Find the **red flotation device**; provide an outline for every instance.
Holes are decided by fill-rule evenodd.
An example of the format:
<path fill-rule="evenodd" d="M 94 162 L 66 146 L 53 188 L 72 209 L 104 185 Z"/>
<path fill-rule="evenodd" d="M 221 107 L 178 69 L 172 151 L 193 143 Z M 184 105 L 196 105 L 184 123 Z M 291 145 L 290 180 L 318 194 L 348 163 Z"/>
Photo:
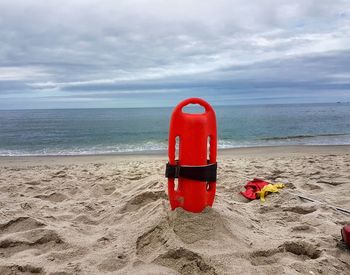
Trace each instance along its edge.
<path fill-rule="evenodd" d="M 166 176 L 168 179 L 168 195 L 172 211 L 179 206 L 189 212 L 201 212 L 207 206 L 212 206 L 214 200 L 216 189 L 216 172 L 217 166 L 216 162 L 217 150 L 217 139 L 216 116 L 212 107 L 205 101 L 199 98 L 189 98 L 179 103 L 173 111 L 170 122 L 168 155 L 169 159 L 166 169 Z M 204 113 L 197 114 L 189 113 L 184 113 L 183 107 L 189 104 L 198 104 L 205 108 Z M 179 140 L 179 145 L 178 161 L 175 157 L 176 143 L 177 136 Z M 175 190 L 175 183 L 176 177 L 179 181 Z M 208 143 L 210 148 L 208 150 Z"/>
<path fill-rule="evenodd" d="M 350 225 L 346 225 L 342 228 L 341 232 L 342 234 L 342 238 L 345 243 L 350 249 Z"/>

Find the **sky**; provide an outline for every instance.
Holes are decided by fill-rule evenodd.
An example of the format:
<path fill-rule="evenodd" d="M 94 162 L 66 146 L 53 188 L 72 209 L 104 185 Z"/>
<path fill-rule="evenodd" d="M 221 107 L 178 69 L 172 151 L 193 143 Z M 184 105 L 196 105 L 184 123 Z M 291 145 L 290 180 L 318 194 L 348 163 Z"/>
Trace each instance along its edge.
<path fill-rule="evenodd" d="M 258 0 L 254 1 L 240 0 L 120 0 L 116 1 L 110 0 L 0 0 L 0 109 L 152 107 L 173 106 L 180 100 L 189 97 L 202 97 L 214 105 L 295 103 L 350 101 L 350 0 L 296 0 L 292 1 Z"/>

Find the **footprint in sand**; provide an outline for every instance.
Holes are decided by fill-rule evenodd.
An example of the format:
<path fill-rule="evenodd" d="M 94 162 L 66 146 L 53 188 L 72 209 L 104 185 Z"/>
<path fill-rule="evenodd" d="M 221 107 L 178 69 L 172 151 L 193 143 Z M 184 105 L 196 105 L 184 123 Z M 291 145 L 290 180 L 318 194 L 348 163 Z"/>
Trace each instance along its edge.
<path fill-rule="evenodd" d="M 136 254 L 145 260 L 152 260 L 155 256 L 160 254 L 158 253 L 164 253 L 169 245 L 168 243 L 169 239 L 169 235 L 166 229 L 167 227 L 166 222 L 162 221 L 160 224 L 150 230 L 139 237 L 138 238 L 136 244 Z"/>
<path fill-rule="evenodd" d="M 156 258 L 153 262 L 154 263 L 173 269 L 177 271 L 181 274 L 204 274 L 213 275 L 218 274 L 213 266 L 209 265 L 207 261 L 206 261 L 198 254 L 187 249 L 181 247 L 176 249 L 172 249 L 161 255 Z"/>
<path fill-rule="evenodd" d="M 167 197 L 165 192 L 163 191 L 147 191 L 139 194 L 130 199 L 125 205 L 121 211 L 121 213 L 137 211 L 139 209 L 148 204 L 156 201 L 160 199 L 166 199 Z"/>
<path fill-rule="evenodd" d="M 57 250 L 63 247 L 64 242 L 60 236 L 53 230 L 43 229 L 40 228 L 18 233 L 14 236 L 5 237 L 0 239 L 0 255 L 6 257 L 10 257 L 14 254 L 30 249 L 36 249 L 38 253 L 42 254 L 54 249 Z"/>
<path fill-rule="evenodd" d="M 50 194 L 38 195 L 34 197 L 37 198 L 48 201 L 58 203 L 56 202 L 61 202 L 67 199 L 69 197 L 61 193 L 55 192 Z"/>
<path fill-rule="evenodd" d="M 41 274 L 45 274 L 43 268 L 27 264 L 23 265 L 19 265 L 15 264 L 17 265 L 8 265 L 0 266 L 0 274 L 4 275 L 21 274 L 36 274 L 40 275 Z"/>
<path fill-rule="evenodd" d="M 0 224 L 0 235 L 5 234 L 26 231 L 38 228 L 44 227 L 46 225 L 45 224 L 32 218 L 28 217 L 19 217 L 14 219 L 13 219 L 4 224 Z"/>
<path fill-rule="evenodd" d="M 104 257 L 105 259 L 97 266 L 99 271 L 104 272 L 113 272 L 118 270 L 121 269 L 127 265 L 128 261 L 126 255 L 122 254 L 113 253 L 110 255 L 108 255 Z"/>
<path fill-rule="evenodd" d="M 309 206 L 305 205 L 306 206 L 299 206 L 287 207 L 283 207 L 283 211 L 286 212 L 291 212 L 304 215 L 307 214 L 314 212 L 317 210 L 317 207 L 313 205 Z"/>
<path fill-rule="evenodd" d="M 304 241 L 288 241 L 281 245 L 279 248 L 283 249 L 283 251 L 291 253 L 299 256 L 303 259 L 308 258 L 312 259 L 316 259 L 320 257 L 321 253 L 321 251 L 317 249 L 315 245 L 308 243 Z"/>
<path fill-rule="evenodd" d="M 289 241 L 284 243 L 276 248 L 264 250 L 260 250 L 252 252 L 248 257 L 252 265 L 256 266 L 265 265 L 269 265 L 273 263 L 279 264 L 279 261 L 284 258 L 288 257 L 288 252 L 298 257 L 298 261 L 303 261 L 309 259 L 318 259 L 321 255 L 321 251 L 317 249 L 315 245 L 308 243 L 304 241 Z"/>

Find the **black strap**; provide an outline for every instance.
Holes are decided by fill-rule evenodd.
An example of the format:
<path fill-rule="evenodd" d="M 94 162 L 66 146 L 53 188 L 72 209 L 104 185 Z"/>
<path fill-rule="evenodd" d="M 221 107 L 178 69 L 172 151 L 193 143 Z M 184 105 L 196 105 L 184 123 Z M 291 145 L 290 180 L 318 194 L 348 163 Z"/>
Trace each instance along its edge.
<path fill-rule="evenodd" d="M 209 182 L 215 182 L 217 177 L 217 163 L 210 164 L 201 166 L 181 166 L 177 164 L 176 165 L 172 165 L 168 163 L 167 162 L 165 176 L 168 178 L 178 178 L 180 177 L 189 179 L 193 180 Z"/>

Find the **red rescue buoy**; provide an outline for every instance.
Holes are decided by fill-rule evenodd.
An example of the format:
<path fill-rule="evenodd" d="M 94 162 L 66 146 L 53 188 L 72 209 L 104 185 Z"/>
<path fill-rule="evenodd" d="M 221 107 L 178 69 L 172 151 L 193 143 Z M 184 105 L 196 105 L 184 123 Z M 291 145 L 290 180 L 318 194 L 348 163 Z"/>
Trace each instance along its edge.
<path fill-rule="evenodd" d="M 169 139 L 168 153 L 169 161 L 167 165 L 166 174 L 168 178 L 168 195 L 172 211 L 179 206 L 189 212 L 201 212 L 207 206 L 212 206 L 214 200 L 216 189 L 216 175 L 217 137 L 216 116 L 212 107 L 205 101 L 199 98 L 189 98 L 179 103 L 173 111 L 170 122 Z M 187 113 L 182 108 L 189 104 L 198 104 L 204 107 L 205 111 L 199 114 Z M 178 160 L 175 159 L 176 145 L 176 139 L 178 136 L 179 144 Z M 175 183 L 176 177 L 179 181 L 175 190 Z"/>
<path fill-rule="evenodd" d="M 341 232 L 342 234 L 342 238 L 345 243 L 350 249 L 350 225 L 346 225 L 342 228 Z"/>

